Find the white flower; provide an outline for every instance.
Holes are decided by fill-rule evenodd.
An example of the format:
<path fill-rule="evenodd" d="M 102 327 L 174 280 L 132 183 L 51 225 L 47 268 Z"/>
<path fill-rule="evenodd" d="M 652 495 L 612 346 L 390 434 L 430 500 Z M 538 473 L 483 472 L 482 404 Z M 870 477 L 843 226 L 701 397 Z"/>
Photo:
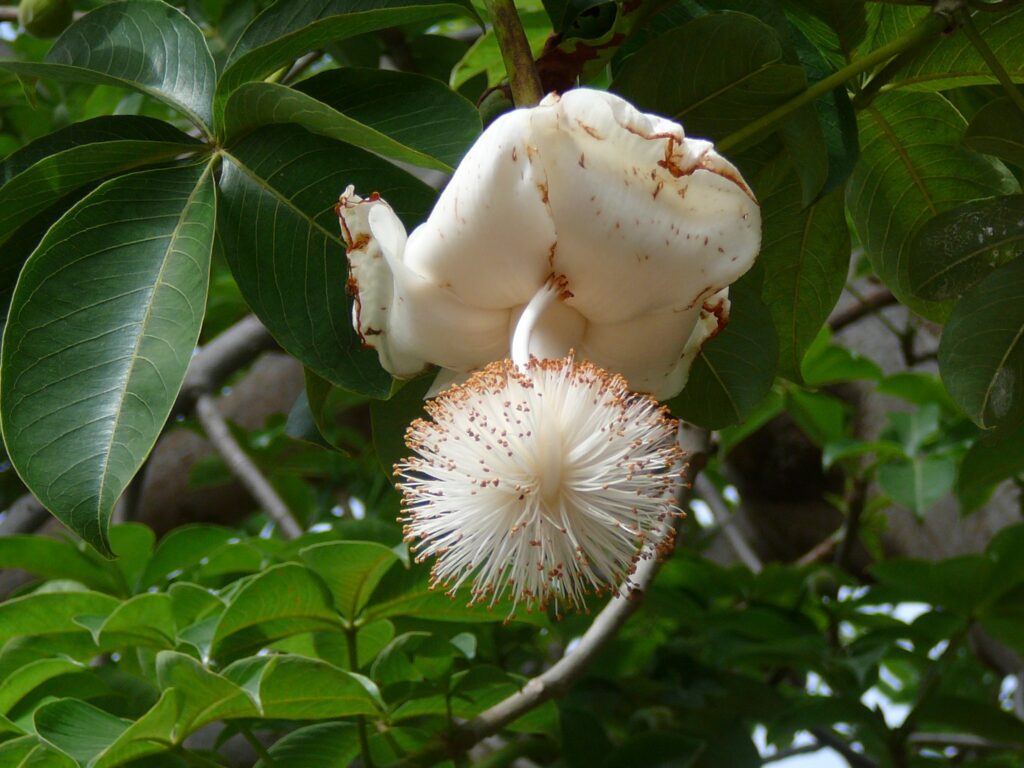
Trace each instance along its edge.
<path fill-rule="evenodd" d="M 618 585 L 634 568 L 637 560 L 671 544 L 670 517 L 679 513 L 674 497 L 682 469 L 682 452 L 676 441 L 677 423 L 650 397 L 632 393 L 622 377 L 570 357 L 517 364 L 507 360 L 493 363 L 426 404 L 433 421 L 417 420 L 410 427 L 405 440 L 418 455 L 395 466 L 404 500 L 402 520 L 418 561 L 434 556 L 433 583 L 454 592 L 471 579 L 471 602 L 495 602 L 508 593 L 514 606 L 584 608 L 585 595 Z"/>
<path fill-rule="evenodd" d="M 619 97 L 600 91 L 577 89 L 560 96 L 550 94 L 537 108 L 513 110 L 494 121 L 467 153 L 427 220 L 409 236 L 389 205 L 375 196 L 365 201 L 348 188 L 337 206 L 349 247 L 350 285 L 355 294 L 354 322 L 365 343 L 377 349 L 383 366 L 396 377 L 414 376 L 431 363 L 455 373 L 471 372 L 508 355 L 513 330 L 525 306 L 554 280 L 562 286 L 556 300 L 546 303 L 530 339 L 529 353 L 539 358 L 561 358 L 574 348 L 578 356 L 626 377 L 631 388 L 665 399 L 680 391 L 700 346 L 726 323 L 728 312 L 727 286 L 749 269 L 760 246 L 760 212 L 752 193 L 735 168 L 706 141 L 685 137 L 679 124 L 639 112 Z"/>

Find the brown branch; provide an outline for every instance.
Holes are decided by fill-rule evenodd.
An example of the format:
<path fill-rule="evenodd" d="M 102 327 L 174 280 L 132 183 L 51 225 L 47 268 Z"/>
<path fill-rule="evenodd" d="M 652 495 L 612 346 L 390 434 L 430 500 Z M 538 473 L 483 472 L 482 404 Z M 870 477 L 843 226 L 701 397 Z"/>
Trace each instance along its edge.
<path fill-rule="evenodd" d="M 287 506 L 232 435 L 226 421 L 218 409 L 212 395 L 204 393 L 199 396 L 195 404 L 196 415 L 211 443 L 232 472 L 277 525 L 286 538 L 293 539 L 302 535 L 302 529 Z"/>
<path fill-rule="evenodd" d="M 574 650 L 544 672 L 528 681 L 520 690 L 472 719 L 459 725 L 444 737 L 398 762 L 397 766 L 433 765 L 447 757 L 460 755 L 485 738 L 499 732 L 506 726 L 547 701 L 562 695 L 577 681 L 627 621 L 642 605 L 645 591 L 651 584 L 660 567 L 659 557 L 651 557 L 640 561 L 632 575 L 615 596 L 596 617 Z M 686 475 L 680 491 L 680 508 L 685 505 L 689 487 L 705 464 L 710 437 L 704 429 L 684 428 L 680 434 L 680 443 L 688 455 Z"/>
<path fill-rule="evenodd" d="M 857 304 L 847 309 L 833 314 L 828 323 L 829 327 L 833 333 L 837 332 L 848 326 L 853 324 L 865 317 L 873 314 L 883 308 L 897 304 L 899 302 L 889 289 L 885 288 L 859 299 Z"/>
<path fill-rule="evenodd" d="M 870 758 L 856 751 L 843 739 L 828 728 L 816 728 L 810 730 L 817 740 L 840 754 L 852 768 L 878 768 L 878 764 Z"/>
<path fill-rule="evenodd" d="M 536 105 L 544 95 L 531 50 L 513 0 L 485 0 L 486 6 L 492 17 L 494 31 L 505 66 L 514 102 L 517 107 L 531 107 Z"/>

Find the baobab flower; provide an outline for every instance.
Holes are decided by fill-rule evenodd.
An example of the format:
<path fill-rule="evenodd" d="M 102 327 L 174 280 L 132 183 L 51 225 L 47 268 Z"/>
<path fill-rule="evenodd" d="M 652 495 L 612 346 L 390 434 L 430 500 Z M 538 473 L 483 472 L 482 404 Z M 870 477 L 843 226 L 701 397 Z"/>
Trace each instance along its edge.
<path fill-rule="evenodd" d="M 350 285 L 355 294 L 354 323 L 364 342 L 378 351 L 383 367 L 398 377 L 415 376 L 430 364 L 439 366 L 449 381 L 507 357 L 512 331 L 529 300 L 556 276 L 565 287 L 537 320 L 528 351 L 539 359 L 564 357 L 569 352 L 625 377 L 630 388 L 665 400 L 683 388 L 691 364 L 702 345 L 728 321 L 727 286 L 750 268 L 761 243 L 758 203 L 733 165 L 716 153 L 710 142 L 686 137 L 680 125 L 639 111 L 612 93 L 577 88 L 561 96 L 551 94 L 535 108 L 513 110 L 494 121 L 466 154 L 428 219 L 409 236 L 385 200 L 361 198 L 350 188 L 342 195 L 338 210 L 349 247 Z"/>

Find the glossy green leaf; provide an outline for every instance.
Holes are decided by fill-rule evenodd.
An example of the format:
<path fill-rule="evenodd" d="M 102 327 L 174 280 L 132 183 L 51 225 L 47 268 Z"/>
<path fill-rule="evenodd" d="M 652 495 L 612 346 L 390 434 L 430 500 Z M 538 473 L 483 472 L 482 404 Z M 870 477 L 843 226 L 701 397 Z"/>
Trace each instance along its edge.
<path fill-rule="evenodd" d="M 878 480 L 882 488 L 894 501 L 912 511 L 920 517 L 924 516 L 937 501 L 952 491 L 956 481 L 956 461 L 949 457 L 925 455 L 914 457 L 907 461 L 888 463 L 878 469 Z"/>
<path fill-rule="evenodd" d="M 1024 169 L 1024 116 L 1017 105 L 1008 98 L 1003 98 L 991 102 L 983 107 L 971 120 L 964 137 L 964 143 L 976 151 L 992 155 Z"/>
<path fill-rule="evenodd" d="M 68 193 L 89 183 L 117 173 L 170 160 L 176 156 L 202 148 L 198 142 L 165 122 L 149 118 L 123 115 L 99 118 L 75 124 L 33 142 L 5 159 L 0 167 L 0 240 L 5 240 L 29 218 L 42 211 Z"/>
<path fill-rule="evenodd" d="M 337 766 L 348 765 L 360 752 L 358 729 L 355 723 L 341 722 L 328 722 L 315 724 L 294 730 L 270 747 L 268 752 L 275 765 L 300 765 L 304 768 L 337 768 Z M 269 764 L 261 760 L 255 768 L 270 768 Z"/>
<path fill-rule="evenodd" d="M 937 91 L 972 85 L 997 84 L 997 79 L 980 54 L 964 33 L 938 36 L 915 53 L 893 72 L 889 83 L 890 87 Z M 1024 82 L 1024 8 L 1019 7 L 999 13 L 973 13 L 973 21 L 978 31 L 1014 82 Z M 874 37 L 874 46 L 884 44 L 909 29 L 928 13 L 928 8 L 887 8 L 880 33 Z"/>
<path fill-rule="evenodd" d="M 286 563 L 268 569 L 247 583 L 238 593 L 220 619 L 213 641 L 214 654 L 223 657 L 246 650 L 253 651 L 279 638 L 299 633 L 339 627 L 340 621 L 333 606 L 332 595 L 322 580 L 310 570 L 298 564 Z"/>
<path fill-rule="evenodd" d="M 642 109 L 658 112 L 683 124 L 688 135 L 719 139 L 743 127 L 804 88 L 807 83 L 803 69 L 796 65 L 783 63 L 783 50 L 774 30 L 750 15 L 724 12 L 703 16 L 661 35 L 628 60 L 612 84 L 612 88 Z M 669 71 L 675 73 L 671 78 L 664 75 Z"/>
<path fill-rule="evenodd" d="M 151 449 L 176 398 L 200 330 L 205 303 L 214 225 L 214 196 L 211 165 L 142 172 L 108 181 L 73 208 L 49 231 L 21 273 L 3 339 L 0 413 L 7 450 L 21 477 L 45 506 L 101 552 L 110 553 L 106 529 L 114 504 Z"/>
<path fill-rule="evenodd" d="M 185 570 L 197 566 L 204 557 L 236 536 L 236 532 L 228 528 L 210 525 L 197 524 L 176 528 L 167 534 L 160 542 L 153 556 L 148 560 L 145 570 L 140 579 L 140 587 L 144 588 L 162 584 L 172 572 Z"/>
<path fill-rule="evenodd" d="M 859 114 L 861 157 L 848 185 L 847 204 L 859 237 L 875 270 L 902 303 L 933 319 L 944 319 L 948 306 L 915 300 L 911 293 L 909 275 L 910 239 L 917 228 L 933 216 L 974 198 L 1017 193 L 1020 186 L 1001 164 L 962 145 L 965 122 L 956 109 L 940 94 L 884 92 Z"/>
<path fill-rule="evenodd" d="M 926 221 L 916 232 L 909 248 L 909 288 L 916 296 L 930 300 L 957 298 L 970 289 L 994 269 L 1024 255 L 1024 194 L 971 201 L 943 212 Z"/>
<path fill-rule="evenodd" d="M 177 725 L 181 696 L 177 690 L 166 690 L 155 705 L 132 724 L 90 762 L 89 768 L 112 768 L 127 764 L 135 765 L 134 761 L 146 756 L 164 752 L 170 744 Z"/>
<path fill-rule="evenodd" d="M 379 708 L 374 696 L 358 677 L 324 662 L 299 656 L 284 655 L 274 657 L 264 670 L 259 685 L 259 698 L 265 717 L 292 720 L 327 719 L 362 714 L 378 714 Z"/>
<path fill-rule="evenodd" d="M 383 156 L 425 167 L 451 171 L 481 130 L 480 116 L 473 104 L 434 79 L 409 73 L 368 69 L 345 68 L 327 71 L 303 81 L 293 88 L 267 83 L 251 83 L 240 86 L 228 100 L 225 117 L 225 131 L 229 140 L 262 125 L 277 123 L 296 123 L 311 132 L 357 146 Z"/>
<path fill-rule="evenodd" d="M 922 703 L 919 714 L 920 722 L 924 728 L 948 730 L 958 733 L 974 734 L 999 743 L 1015 745 L 1017 754 L 1024 748 L 1024 723 L 1012 714 L 1004 710 L 995 702 L 979 700 L 975 697 L 950 695 L 937 695 Z"/>
<path fill-rule="evenodd" d="M 19 74 L 95 84 L 120 86 L 142 92 L 178 110 L 198 126 L 208 129 L 211 124 L 211 108 L 216 78 L 214 63 L 201 31 L 180 11 L 158 0 L 127 0 L 103 5 L 77 21 L 54 43 L 43 63 L 4 61 L 0 66 Z"/>
<path fill-rule="evenodd" d="M 0 536 L 0 568 L 17 568 L 48 579 L 69 579 L 99 591 L 115 591 L 120 587 L 113 568 L 104 567 L 68 541 L 29 535 Z"/>
<path fill-rule="evenodd" d="M 320 544 L 301 550 L 301 556 L 308 566 L 323 578 L 333 594 L 336 607 L 350 621 L 355 619 L 366 604 L 376 586 L 391 567 L 401 561 L 391 548 L 375 542 L 343 541 Z"/>
<path fill-rule="evenodd" d="M 743 421 L 767 395 L 774 381 L 778 363 L 779 345 L 771 314 L 757 293 L 753 280 L 749 275 L 733 285 L 730 291 L 731 307 L 729 325 L 706 344 L 692 366 L 687 384 L 682 393 L 667 403 L 675 416 L 705 427 L 715 429 Z"/>
<path fill-rule="evenodd" d="M 392 379 L 378 364 L 376 351 L 364 349 L 352 326 L 351 300 L 346 291 L 347 269 L 344 244 L 333 206 L 348 183 L 365 194 L 378 190 L 408 226 L 420 220 L 432 204 L 434 192 L 405 172 L 363 150 L 309 133 L 296 126 L 270 126 L 250 134 L 226 154 L 220 184 L 219 218 L 226 255 L 245 299 L 283 347 L 315 372 L 341 387 L 375 396 L 386 396 Z"/>
<path fill-rule="evenodd" d="M 224 677 L 213 672 L 191 657 L 181 653 L 170 651 L 164 651 L 158 654 L 156 662 L 156 675 L 162 690 L 173 688 L 179 692 L 181 697 L 178 725 L 173 736 L 173 742 L 180 743 L 191 732 L 210 722 L 225 719 L 259 716 L 259 710 L 244 690 Z"/>
<path fill-rule="evenodd" d="M 6 715 L 27 694 L 38 686 L 53 678 L 68 673 L 80 671 L 84 666 L 68 658 L 57 657 L 40 659 L 21 666 L 3 679 L 0 683 L 0 715 Z"/>
<path fill-rule="evenodd" d="M 243 83 L 262 78 L 307 52 L 328 42 L 336 43 L 344 39 L 386 27 L 454 16 L 478 18 L 469 0 L 314 0 L 297 6 L 292 0 L 277 0 L 253 21 L 238 40 L 217 86 L 218 103 L 222 105 L 226 96 Z"/>
<path fill-rule="evenodd" d="M 762 298 L 771 312 L 779 341 L 779 373 L 795 381 L 800 381 L 802 359 L 841 295 L 847 276 L 850 248 L 841 191 L 834 192 L 808 207 L 803 207 L 800 183 L 787 159 L 775 163 L 754 180 L 754 187 L 762 206 L 763 224 L 762 247 L 759 259 L 765 271 Z"/>
<path fill-rule="evenodd" d="M 67 592 L 39 592 L 8 600 L 0 605 L 0 642 L 19 636 L 33 636 L 74 631 L 81 628 L 74 623 L 75 616 L 92 615 L 106 616 L 120 604 L 116 599 L 107 595 L 88 591 Z"/>
<path fill-rule="evenodd" d="M 129 728 L 131 721 L 116 716 L 83 701 L 67 698 L 45 704 L 37 710 L 34 716 L 34 722 L 37 733 L 48 742 L 73 759 L 82 768 L 86 767 Z"/>
<path fill-rule="evenodd" d="M 955 308 L 943 333 L 939 349 L 939 363 L 943 381 L 952 397 L 976 423 L 983 427 L 1012 427 L 1024 423 L 1024 259 L 1018 259 L 994 271 L 960 300 Z"/>
<path fill-rule="evenodd" d="M 124 602 L 108 616 L 100 628 L 97 643 L 107 645 L 106 640 L 113 636 L 130 638 L 131 643 L 143 646 L 162 648 L 172 648 L 178 631 L 173 614 L 171 597 L 165 593 L 143 593 Z"/>

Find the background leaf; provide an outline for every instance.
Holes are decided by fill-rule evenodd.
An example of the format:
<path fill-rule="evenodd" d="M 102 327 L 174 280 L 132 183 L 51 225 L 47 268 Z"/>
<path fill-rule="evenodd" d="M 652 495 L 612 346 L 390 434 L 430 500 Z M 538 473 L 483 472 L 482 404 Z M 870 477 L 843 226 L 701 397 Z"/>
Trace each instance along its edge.
<path fill-rule="evenodd" d="M 998 157 L 1019 167 L 1024 168 L 1024 116 L 1016 105 L 1007 97 L 990 102 L 980 109 L 972 118 L 964 137 L 964 143 L 975 150 Z"/>
<path fill-rule="evenodd" d="M 1024 422 L 1024 259 L 1018 259 L 994 271 L 971 291 L 957 304 L 944 331 L 939 349 L 939 363 L 943 381 L 952 397 L 976 423 L 983 427 L 1012 427 Z"/>
<path fill-rule="evenodd" d="M 1019 192 L 1019 184 L 999 163 L 962 146 L 965 121 L 945 98 L 937 94 L 886 92 L 878 97 L 859 114 L 861 158 L 849 182 L 846 200 L 854 225 L 874 269 L 902 303 L 932 319 L 941 319 L 949 312 L 945 306 L 914 300 L 909 284 L 909 246 L 911 234 L 926 220 L 970 199 Z"/>
<path fill-rule="evenodd" d="M 110 180 L 78 204 L 49 231 L 21 274 L 3 339 L 0 413 L 7 450 L 21 476 L 46 507 L 100 551 L 109 552 L 106 529 L 114 504 L 151 449 L 172 406 L 200 332 L 207 287 L 214 221 L 214 194 L 210 164 L 145 172 Z"/>

